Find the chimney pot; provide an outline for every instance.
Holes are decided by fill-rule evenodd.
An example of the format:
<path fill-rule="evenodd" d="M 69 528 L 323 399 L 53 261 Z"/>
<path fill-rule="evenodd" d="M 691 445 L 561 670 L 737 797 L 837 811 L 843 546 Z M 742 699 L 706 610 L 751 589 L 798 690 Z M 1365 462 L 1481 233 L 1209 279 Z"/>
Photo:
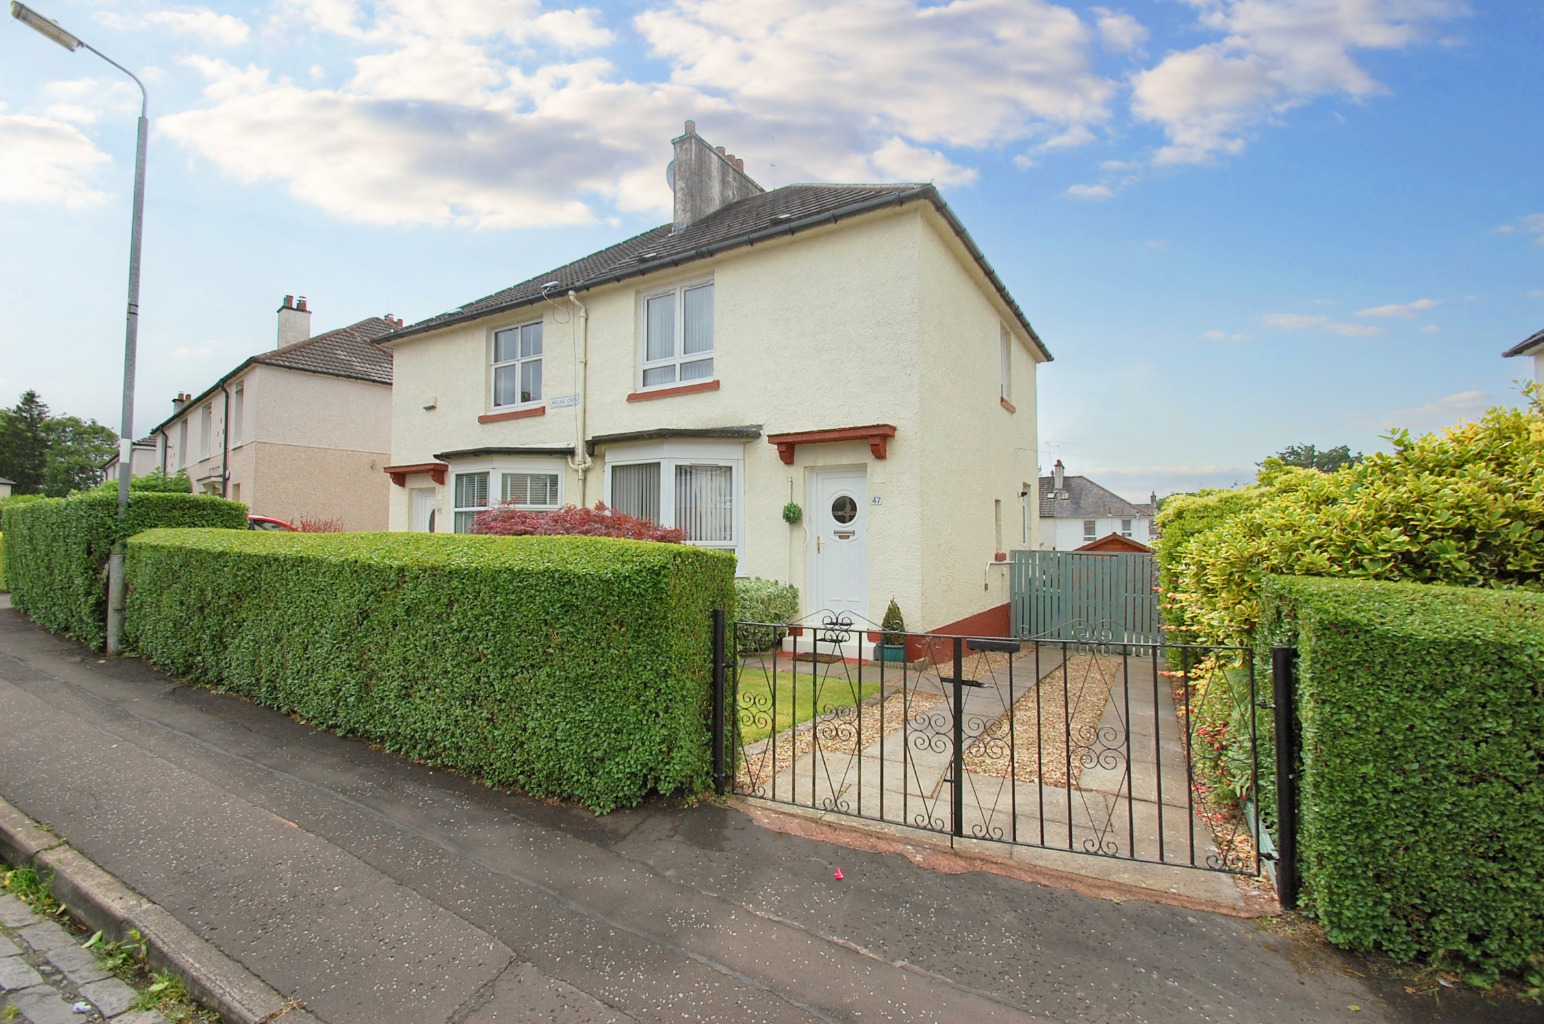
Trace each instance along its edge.
<path fill-rule="evenodd" d="M 282 304 L 282 308 L 293 308 L 293 295 L 285 295 Z"/>
<path fill-rule="evenodd" d="M 306 297 L 302 296 L 298 299 L 296 306 L 297 309 L 303 312 L 307 311 Z"/>
<path fill-rule="evenodd" d="M 714 151 L 721 156 L 725 156 L 725 147 L 720 146 L 718 147 L 714 147 Z"/>
<path fill-rule="evenodd" d="M 696 126 L 694 120 L 686 120 L 684 134 L 688 135 L 692 135 L 696 133 Z"/>

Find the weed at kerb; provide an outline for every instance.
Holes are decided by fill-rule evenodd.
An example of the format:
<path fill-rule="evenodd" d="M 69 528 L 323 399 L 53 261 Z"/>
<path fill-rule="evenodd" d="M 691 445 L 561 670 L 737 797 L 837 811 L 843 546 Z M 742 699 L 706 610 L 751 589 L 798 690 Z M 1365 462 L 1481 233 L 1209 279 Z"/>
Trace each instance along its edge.
<path fill-rule="evenodd" d="M 51 896 L 49 889 L 53 880 L 53 875 L 46 880 L 40 877 L 35 868 L 28 866 L 0 872 L 0 887 L 15 896 L 37 913 L 47 916 L 61 916 L 66 908 Z"/>

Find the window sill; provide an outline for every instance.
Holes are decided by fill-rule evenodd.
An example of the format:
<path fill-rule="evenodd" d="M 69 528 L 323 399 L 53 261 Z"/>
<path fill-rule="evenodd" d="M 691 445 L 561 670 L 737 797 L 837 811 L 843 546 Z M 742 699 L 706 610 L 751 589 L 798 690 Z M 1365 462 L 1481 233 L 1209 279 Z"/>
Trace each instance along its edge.
<path fill-rule="evenodd" d="M 481 415 L 477 418 L 480 424 L 485 424 L 510 420 L 534 417 L 545 415 L 546 405 L 531 408 L 527 408 Z"/>
<path fill-rule="evenodd" d="M 630 393 L 627 397 L 627 402 L 637 402 L 688 394 L 720 390 L 720 381 L 715 379 L 708 381 L 670 387 L 665 387 Z"/>
<path fill-rule="evenodd" d="M 1006 398 L 1000 397 L 1000 405 L 1011 414 L 1015 414 L 1017 410 L 1015 405 Z"/>

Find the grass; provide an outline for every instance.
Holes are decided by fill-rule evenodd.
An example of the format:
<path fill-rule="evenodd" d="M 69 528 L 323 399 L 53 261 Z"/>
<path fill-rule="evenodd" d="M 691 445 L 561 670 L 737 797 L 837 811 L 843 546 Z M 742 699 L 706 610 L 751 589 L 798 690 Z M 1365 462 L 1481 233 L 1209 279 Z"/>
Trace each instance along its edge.
<path fill-rule="evenodd" d="M 0 872 L 0 887 L 26 904 L 36 913 L 52 917 L 62 915 L 66 908 L 50 894 L 51 876 L 45 880 L 38 873 L 34 867 L 28 866 Z"/>
<path fill-rule="evenodd" d="M 775 675 L 754 665 L 747 665 L 740 676 L 738 689 L 741 709 L 741 743 L 749 745 L 815 717 L 838 709 L 852 707 L 880 691 L 878 669 L 865 669 L 861 687 L 857 684 L 856 667 L 836 663 L 817 665 L 818 675 L 812 676 L 806 666 L 797 671 L 777 671 Z M 771 715 L 774 685 L 776 690 L 776 715 L 774 723 Z"/>

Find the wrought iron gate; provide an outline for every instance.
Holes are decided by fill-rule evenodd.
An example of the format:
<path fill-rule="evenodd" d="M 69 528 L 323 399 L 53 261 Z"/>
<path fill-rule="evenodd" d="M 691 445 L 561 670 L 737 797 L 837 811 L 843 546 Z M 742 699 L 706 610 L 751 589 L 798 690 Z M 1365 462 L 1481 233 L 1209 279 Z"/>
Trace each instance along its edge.
<path fill-rule="evenodd" d="M 959 837 L 1251 875 L 1260 873 L 1259 829 L 1238 810 L 1259 788 L 1254 665 L 1245 649 L 1126 642 L 1107 627 L 1052 641 L 907 633 L 898 660 L 876 660 L 875 642 L 902 638 L 826 613 L 796 624 L 733 622 L 720 631 L 715 652 L 723 692 L 715 710 L 715 754 L 722 788 L 752 797 Z"/>

